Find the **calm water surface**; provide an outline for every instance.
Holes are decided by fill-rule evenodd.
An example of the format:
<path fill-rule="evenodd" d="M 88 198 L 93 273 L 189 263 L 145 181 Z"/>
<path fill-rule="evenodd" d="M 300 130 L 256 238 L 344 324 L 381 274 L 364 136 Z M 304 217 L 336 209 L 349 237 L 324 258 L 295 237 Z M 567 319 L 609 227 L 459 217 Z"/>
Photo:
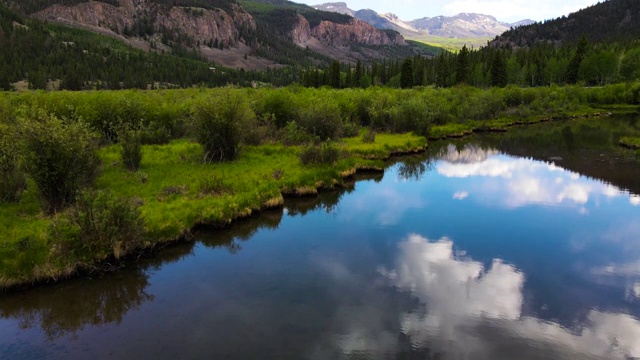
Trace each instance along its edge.
<path fill-rule="evenodd" d="M 284 210 L 268 212 L 223 231 L 199 232 L 196 243 L 167 248 L 155 258 L 143 260 L 114 275 L 72 281 L 0 297 L 0 359 L 74 359 L 458 359 L 627 359 L 640 356 L 640 195 L 640 166 L 634 152 L 615 147 L 620 134 L 639 130 L 634 117 L 603 120 L 598 128 L 586 121 L 523 128 L 506 134 L 477 137 L 458 143 L 434 144 L 429 154 L 401 159 L 382 175 L 362 179 L 347 191 L 327 193 L 319 198 L 288 202 Z"/>

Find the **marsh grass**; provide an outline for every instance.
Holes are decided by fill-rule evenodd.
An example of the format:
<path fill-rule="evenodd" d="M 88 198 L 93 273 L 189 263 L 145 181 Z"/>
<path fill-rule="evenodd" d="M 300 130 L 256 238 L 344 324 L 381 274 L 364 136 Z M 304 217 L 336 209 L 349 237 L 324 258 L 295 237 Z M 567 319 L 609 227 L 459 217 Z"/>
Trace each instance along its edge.
<path fill-rule="evenodd" d="M 640 149 L 640 137 L 622 137 L 619 141 L 620 145 L 626 147 L 633 149 Z"/>
<path fill-rule="evenodd" d="M 233 89 L 193 89 L 174 91 L 68 92 L 0 93 L 0 122 L 13 127 L 20 117 L 20 109 L 43 109 L 49 117 L 66 120 L 59 125 L 66 128 L 82 121 L 102 136 L 102 146 L 97 153 L 103 167 L 93 186 L 94 190 L 111 193 L 113 197 L 134 205 L 144 228 L 142 247 L 182 239 L 196 224 L 226 226 L 236 219 L 249 216 L 260 209 L 282 205 L 284 195 L 313 195 L 321 188 L 340 187 L 361 168 L 380 171 L 386 166 L 384 160 L 392 155 L 425 150 L 428 138 L 440 138 L 465 135 L 477 130 L 503 130 L 512 125 L 545 121 L 558 116 L 568 117 L 598 111 L 588 107 L 606 103 L 624 104 L 630 97 L 628 88 L 622 84 L 595 89 L 577 87 L 528 89 L 491 89 L 486 91 L 465 87 L 446 89 L 424 88 L 404 91 L 380 88 L 340 90 L 294 88 L 257 90 Z M 114 255 L 127 253 L 117 246 L 91 255 L 72 251 L 65 253 L 65 262 L 55 257 L 57 246 L 51 235 L 52 222 L 68 213 L 51 216 L 41 209 L 37 186 L 32 178 L 28 178 L 17 202 L 0 204 L 0 287 L 53 278 L 73 273 L 78 267 L 104 257 L 108 251 Z M 203 163 L 203 154 L 207 153 L 200 144 L 191 140 L 199 135 L 193 119 L 206 120 L 210 116 L 223 125 L 232 124 L 233 143 L 227 147 L 214 141 L 209 153 L 211 159 L 218 158 L 217 148 L 233 154 L 234 161 Z M 142 160 L 134 173 L 124 167 L 117 131 L 122 125 L 131 125 L 141 136 L 139 154 Z M 334 138 L 329 161 L 313 161 L 306 165 L 299 159 L 307 146 L 313 146 L 328 138 Z M 355 127 L 375 128 L 378 132 L 355 131 Z M 393 134 L 386 131 L 412 130 L 412 132 Z M 221 116 L 215 103 L 226 109 Z M 244 131 L 250 126 L 256 126 L 252 133 Z M 420 121 L 414 121 L 415 114 L 421 115 Z M 321 113 L 330 104 L 328 114 Z"/>

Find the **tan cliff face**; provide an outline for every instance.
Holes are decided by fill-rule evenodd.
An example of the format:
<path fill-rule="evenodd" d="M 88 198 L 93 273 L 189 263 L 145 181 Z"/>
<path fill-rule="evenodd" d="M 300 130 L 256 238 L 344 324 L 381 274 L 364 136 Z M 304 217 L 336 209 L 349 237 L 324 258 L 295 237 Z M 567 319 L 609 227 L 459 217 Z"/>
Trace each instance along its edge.
<path fill-rule="evenodd" d="M 263 68 L 276 65 L 258 57 L 251 58 L 253 49 L 243 42 L 243 34 L 247 38 L 254 38 L 257 28 L 255 19 L 238 4 L 230 4 L 230 10 L 194 8 L 160 5 L 150 0 L 119 0 L 119 6 L 114 6 L 103 2 L 89 1 L 73 5 L 53 5 L 30 16 L 34 18 L 88 29 L 92 31 L 115 37 L 131 45 L 147 51 L 154 49 L 163 51 L 171 49 L 160 41 L 166 30 L 172 39 L 182 39 L 186 45 L 199 50 L 204 57 L 221 65 L 230 67 Z M 373 45 L 407 45 L 401 35 L 384 32 L 363 21 L 354 19 L 344 25 L 325 21 L 312 28 L 308 20 L 303 15 L 298 15 L 297 20 L 288 36 L 288 41 L 334 59 L 346 61 L 364 60 L 386 56 L 374 49 L 369 48 L 354 51 L 352 45 L 358 44 Z M 154 34 L 149 38 L 139 36 L 138 31 L 149 33 L 151 29 Z M 260 64 L 253 64 L 250 60 L 260 61 Z M 224 46 L 213 46 L 218 43 Z"/>
<path fill-rule="evenodd" d="M 334 47 L 345 46 L 355 43 L 370 45 L 406 45 L 404 38 L 400 35 L 391 37 L 384 32 L 363 21 L 357 19 L 353 19 L 347 24 L 340 24 L 327 21 L 323 21 L 317 26 L 310 30 L 312 35 L 326 45 Z"/>
<path fill-rule="evenodd" d="M 54 5 L 33 15 L 36 18 L 51 21 L 107 29 L 117 33 L 124 33 L 126 29 L 133 29 L 136 19 L 148 18 L 153 24 L 154 30 L 166 29 L 170 31 L 183 33 L 196 41 L 206 42 L 212 40 L 237 42 L 240 37 L 240 28 L 255 30 L 256 26 L 255 21 L 252 16 L 244 11 L 241 7 L 234 5 L 231 15 L 220 9 L 211 10 L 203 9 L 194 10 L 180 7 L 163 8 L 146 0 L 120 0 L 120 6 L 116 7 L 105 3 L 92 1 L 72 6 Z"/>
<path fill-rule="evenodd" d="M 302 15 L 298 15 L 298 21 L 293 30 L 291 31 L 290 36 L 291 40 L 297 45 L 302 45 L 306 43 L 310 39 L 311 35 L 311 31 L 309 22 Z"/>

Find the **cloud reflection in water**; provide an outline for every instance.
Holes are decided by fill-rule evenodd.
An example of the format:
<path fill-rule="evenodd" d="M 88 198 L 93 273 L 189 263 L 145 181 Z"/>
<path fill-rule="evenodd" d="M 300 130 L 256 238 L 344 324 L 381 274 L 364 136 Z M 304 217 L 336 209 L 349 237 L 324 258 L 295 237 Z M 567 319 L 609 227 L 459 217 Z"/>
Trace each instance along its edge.
<path fill-rule="evenodd" d="M 485 150 L 475 147 L 468 147 L 459 152 L 454 146 L 449 146 L 441 156 L 442 160 L 436 167 L 437 172 L 444 177 L 462 179 L 474 177 L 485 178 L 485 183 L 475 190 L 484 198 L 490 200 L 497 199 L 498 203 L 508 207 L 519 207 L 532 204 L 553 205 L 566 204 L 583 205 L 588 203 L 590 199 L 602 197 L 607 198 L 614 198 L 625 194 L 612 185 L 582 177 L 578 174 L 561 168 L 552 163 L 548 163 L 522 158 L 515 158 L 499 154 L 494 150 Z M 632 205 L 640 205 L 640 197 L 634 195 L 629 198 Z M 588 213 L 585 208 L 581 206 L 579 211 L 584 214 Z"/>
<path fill-rule="evenodd" d="M 468 356 L 475 358 L 506 358 L 513 356 L 520 358 L 538 357 L 545 353 L 552 358 L 622 359 L 640 356 L 640 321 L 630 315 L 592 310 L 587 314 L 586 323 L 571 330 L 555 322 L 546 322 L 531 316 L 523 315 L 523 287 L 526 276 L 514 267 L 495 259 L 488 270 L 479 262 L 454 256 L 453 241 L 444 238 L 434 243 L 418 235 L 410 235 L 400 246 L 400 253 L 395 270 L 382 272 L 399 288 L 408 291 L 426 305 L 424 311 L 408 313 L 402 316 L 402 330 L 416 346 L 425 347 L 456 359 Z"/>

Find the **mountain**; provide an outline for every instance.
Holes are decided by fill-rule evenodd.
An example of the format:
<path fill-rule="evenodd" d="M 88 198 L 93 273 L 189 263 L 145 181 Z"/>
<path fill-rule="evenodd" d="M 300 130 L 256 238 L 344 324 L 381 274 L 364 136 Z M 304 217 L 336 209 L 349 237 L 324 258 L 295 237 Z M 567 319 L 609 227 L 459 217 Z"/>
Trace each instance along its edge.
<path fill-rule="evenodd" d="M 397 31 L 407 38 L 420 41 L 441 43 L 446 40 L 437 38 L 464 39 L 458 43 L 470 43 L 470 45 L 484 45 L 487 40 L 503 33 L 511 28 L 527 25 L 535 22 L 528 19 L 512 23 L 499 22 L 494 16 L 470 13 L 463 13 L 453 16 L 426 17 L 409 21 L 403 21 L 397 15 L 390 13 L 382 14 L 370 9 L 356 10 L 351 9 L 343 2 L 314 5 L 313 7 L 320 10 L 337 12 L 351 15 L 370 24 L 379 29 L 389 29 Z"/>
<path fill-rule="evenodd" d="M 84 29 L 113 37 L 142 50 L 171 53 L 195 52 L 209 61 L 232 68 L 258 69 L 274 68 L 283 65 L 298 65 L 327 64 L 333 59 L 344 61 L 369 60 L 377 58 L 399 58 L 412 55 L 422 50 L 408 45 L 400 34 L 381 30 L 348 15 L 318 10 L 308 6 L 283 0 L 96 0 L 0 0 L 5 2 L 13 9 L 30 18 Z"/>
<path fill-rule="evenodd" d="M 381 14 L 369 9 L 355 11 L 355 17 L 368 23 L 379 29 L 388 29 L 397 31 L 405 36 L 418 34 L 418 31 L 414 29 L 411 25 L 401 20 L 394 14 L 389 13 L 385 14 Z"/>
<path fill-rule="evenodd" d="M 343 1 L 333 3 L 326 3 L 312 6 L 316 9 L 351 15 L 381 29 L 392 29 L 398 31 L 406 36 L 412 36 L 418 34 L 426 34 L 444 37 L 492 37 L 499 35 L 513 27 L 534 24 L 533 20 L 527 19 L 512 23 L 499 22 L 494 16 L 471 13 L 462 13 L 451 17 L 443 16 L 421 18 L 410 21 L 403 21 L 396 15 L 392 13 L 386 13 L 382 14 L 370 9 L 365 9 L 356 11 L 351 9 Z"/>
<path fill-rule="evenodd" d="M 326 3 L 312 6 L 316 9 L 323 11 L 340 13 L 355 17 L 355 11 L 349 8 L 345 2 L 334 2 L 330 3 Z"/>
<path fill-rule="evenodd" d="M 424 18 L 411 21 L 410 24 L 419 31 L 428 34 L 443 37 L 473 38 L 476 37 L 493 37 L 501 34 L 508 30 L 511 25 L 500 22 L 493 16 L 473 13 L 462 13 L 451 17 L 441 16 L 430 18 Z"/>
<path fill-rule="evenodd" d="M 517 27 L 530 25 L 536 23 L 536 21 L 529 19 L 525 19 L 520 21 L 518 21 L 510 24 L 509 23 L 510 27 L 517 28 Z"/>
<path fill-rule="evenodd" d="M 491 46 L 502 47 L 528 47 L 541 42 L 556 44 L 577 43 L 581 36 L 585 35 L 590 42 L 603 42 L 632 41 L 640 38 L 640 1 L 634 0 L 609 0 L 586 8 L 571 14 L 543 22 L 522 26 L 506 32 L 491 42 Z"/>

